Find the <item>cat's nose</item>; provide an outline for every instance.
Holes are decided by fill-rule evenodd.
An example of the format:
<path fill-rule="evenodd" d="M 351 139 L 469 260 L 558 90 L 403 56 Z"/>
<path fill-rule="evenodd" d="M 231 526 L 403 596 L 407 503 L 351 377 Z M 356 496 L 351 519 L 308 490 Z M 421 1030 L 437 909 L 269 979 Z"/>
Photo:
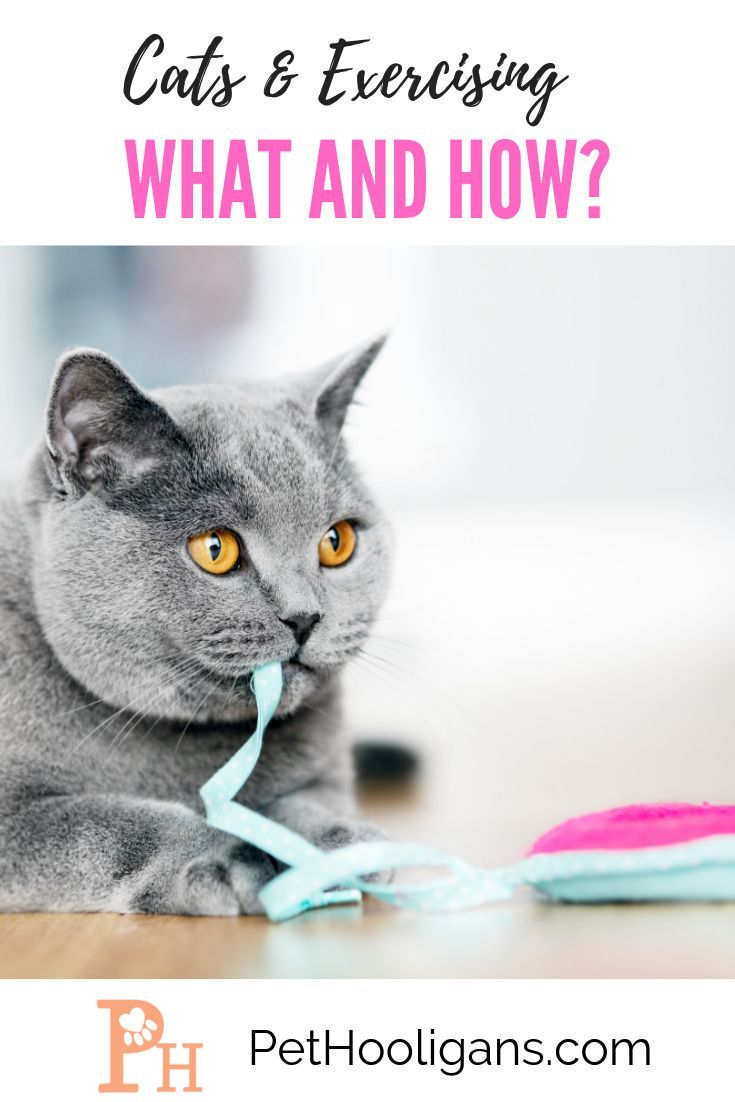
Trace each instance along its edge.
<path fill-rule="evenodd" d="M 312 632 L 316 624 L 320 621 L 321 617 L 319 613 L 298 612 L 292 614 L 286 618 L 281 618 L 282 622 L 291 629 L 298 645 L 303 646 Z"/>

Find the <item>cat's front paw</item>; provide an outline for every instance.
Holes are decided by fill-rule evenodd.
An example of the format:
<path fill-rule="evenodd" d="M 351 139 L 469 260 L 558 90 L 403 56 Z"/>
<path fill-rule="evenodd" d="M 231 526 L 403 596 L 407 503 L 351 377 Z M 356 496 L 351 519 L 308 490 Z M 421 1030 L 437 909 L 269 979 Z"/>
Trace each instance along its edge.
<path fill-rule="evenodd" d="M 230 853 L 225 855 L 207 855 L 192 859 L 181 871 L 178 885 L 184 913 L 199 915 L 217 915 L 260 914 L 265 913 L 257 895 L 275 872 L 273 864 L 265 857 L 254 855 L 251 847 L 244 844 L 234 846 Z"/>
<path fill-rule="evenodd" d="M 388 837 L 378 826 L 368 821 L 339 820 L 331 824 L 324 829 L 317 841 L 319 848 L 328 851 L 339 849 L 361 842 L 385 841 Z M 394 870 L 386 870 L 366 875 L 361 878 L 366 881 L 376 883 L 389 883 L 393 878 Z"/>
<path fill-rule="evenodd" d="M 360 842 L 386 840 L 386 834 L 373 823 L 366 821 L 338 820 L 325 827 L 317 839 L 316 844 L 322 849 L 328 851 L 341 848 Z"/>
<path fill-rule="evenodd" d="M 275 874 L 275 867 L 269 858 L 244 843 L 234 842 L 229 845 L 214 849 L 191 858 L 165 879 L 151 883 L 133 899 L 131 910 L 141 913 L 170 913 L 188 915 L 225 916 L 263 914 L 263 908 L 258 898 L 261 889 Z"/>

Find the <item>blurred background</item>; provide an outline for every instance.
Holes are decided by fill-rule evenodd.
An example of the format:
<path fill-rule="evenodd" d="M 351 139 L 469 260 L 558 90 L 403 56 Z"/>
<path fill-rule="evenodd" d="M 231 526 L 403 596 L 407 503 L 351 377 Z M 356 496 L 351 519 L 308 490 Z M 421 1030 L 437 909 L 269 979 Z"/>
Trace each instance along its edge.
<path fill-rule="evenodd" d="M 6 357 L 0 460 L 12 459 L 37 434 L 49 373 L 60 350 L 81 343 L 99 346 L 118 358 L 143 386 L 231 377 L 247 379 L 310 366 L 386 327 L 393 336 L 364 390 L 367 413 L 355 411 L 353 442 L 378 490 L 398 502 L 474 499 L 542 501 L 625 498 L 707 499 L 731 495 L 735 489 L 735 456 L 731 428 L 735 400 L 733 282 L 735 259 L 732 250 L 687 248 L 524 249 L 76 248 L 0 250 L 0 314 Z"/>
<path fill-rule="evenodd" d="M 393 737 L 422 747 L 424 780 L 411 797 L 372 809 L 396 834 L 423 838 L 481 861 L 510 860 L 556 820 L 609 805 L 664 799 L 735 802 L 735 368 L 735 250 L 693 248 L 464 249 L 150 248 L 44 248 L 0 251 L 0 326 L 3 342 L 0 460 L 8 468 L 38 438 L 49 373 L 60 350 L 77 343 L 102 346 L 146 386 L 224 378 L 250 379 L 308 367 L 387 327 L 393 334 L 350 418 L 348 438 L 396 530 L 396 573 L 392 595 L 366 652 L 348 675 L 347 714 L 352 734 Z"/>

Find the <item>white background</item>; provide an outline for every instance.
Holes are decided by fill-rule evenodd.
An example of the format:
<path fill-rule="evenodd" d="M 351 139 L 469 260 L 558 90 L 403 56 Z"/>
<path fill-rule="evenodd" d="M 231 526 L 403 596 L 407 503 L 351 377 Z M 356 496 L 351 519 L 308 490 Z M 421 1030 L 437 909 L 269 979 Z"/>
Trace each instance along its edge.
<path fill-rule="evenodd" d="M 372 243 L 733 243 L 735 230 L 731 195 L 733 164 L 730 118 L 730 6 L 717 0 L 697 4 L 625 1 L 593 8 L 580 0 L 550 4 L 535 0 L 516 5 L 458 0 L 450 4 L 379 1 L 361 9 L 334 2 L 214 6 L 180 1 L 104 7 L 89 0 L 67 5 L 17 5 L 5 17 L 6 48 L 1 71 L 4 165 L 0 190 L 0 236 L 5 243 L 181 242 Z M 281 222 L 133 220 L 123 146 L 124 138 L 275 138 L 293 139 Z M 589 222 L 584 201 L 567 221 L 536 221 L 524 202 L 524 215 L 505 223 L 493 218 L 451 224 L 447 216 L 445 165 L 448 137 L 604 139 L 612 154 L 602 178 L 601 220 Z M 316 88 L 329 57 L 328 43 L 340 36 L 372 39 L 364 59 L 379 69 L 395 58 L 427 71 L 441 58 L 457 59 L 464 49 L 490 70 L 501 51 L 536 65 L 552 59 L 571 78 L 554 93 L 543 123 L 532 129 L 525 124 L 526 98 L 511 91 L 492 96 L 472 110 L 449 98 L 410 104 L 402 98 L 323 107 L 316 102 Z M 321 138 L 413 137 L 425 144 L 430 162 L 430 196 L 423 217 L 398 223 L 307 221 L 314 149 Z M 250 74 L 229 107 L 219 109 L 159 95 L 137 109 L 122 98 L 123 75 L 137 46 L 153 31 L 163 34 L 171 62 L 201 51 L 219 33 L 234 72 Z M 301 77 L 283 98 L 268 101 L 259 93 L 274 55 L 285 47 L 295 50 Z"/>

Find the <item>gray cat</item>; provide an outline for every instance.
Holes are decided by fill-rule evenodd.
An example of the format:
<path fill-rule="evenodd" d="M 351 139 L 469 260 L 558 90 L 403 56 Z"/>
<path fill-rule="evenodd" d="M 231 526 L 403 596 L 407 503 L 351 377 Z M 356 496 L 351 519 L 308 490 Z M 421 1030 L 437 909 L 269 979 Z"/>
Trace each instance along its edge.
<path fill-rule="evenodd" d="M 347 457 L 340 431 L 355 390 L 383 343 L 380 339 L 314 373 L 265 385 L 227 384 L 171 388 L 145 394 L 107 355 L 80 349 L 62 358 L 50 388 L 45 445 L 36 450 L 21 482 L 3 487 L 0 498 L 0 910 L 103 911 L 222 915 L 259 912 L 258 891 L 277 869 L 269 857 L 205 823 L 198 788 L 239 747 L 254 721 L 255 707 L 248 681 L 253 667 L 275 659 L 284 663 L 284 694 L 258 766 L 240 799 L 327 849 L 380 835 L 375 827 L 354 820 L 351 761 L 340 727 L 338 674 L 364 641 L 387 588 L 389 551 L 386 525 Z"/>

